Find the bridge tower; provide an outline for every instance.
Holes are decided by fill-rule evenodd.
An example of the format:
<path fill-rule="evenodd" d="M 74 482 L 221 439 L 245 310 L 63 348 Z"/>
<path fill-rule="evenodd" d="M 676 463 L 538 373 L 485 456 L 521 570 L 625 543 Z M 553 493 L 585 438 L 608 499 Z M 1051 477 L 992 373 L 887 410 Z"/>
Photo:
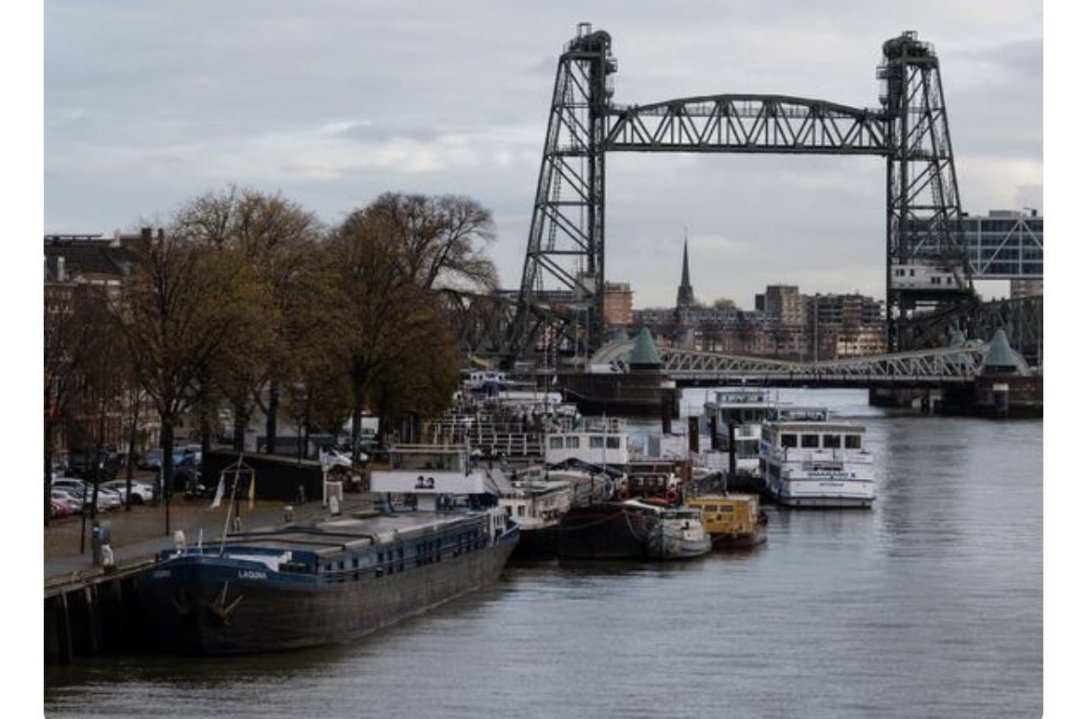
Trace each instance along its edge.
<path fill-rule="evenodd" d="M 618 68 L 611 54 L 611 37 L 606 31 L 593 31 L 589 23 L 580 23 L 576 37 L 567 44 L 558 63 L 519 296 L 517 316 L 511 331 L 510 347 L 514 356 L 532 352 L 541 327 L 531 328 L 530 306 L 547 305 L 554 316 L 569 318 L 559 342 L 567 352 L 580 355 L 600 345 L 603 341 L 605 162 L 605 136 L 612 92 L 611 74 Z"/>
<path fill-rule="evenodd" d="M 938 59 L 931 44 L 918 41 L 916 33 L 908 31 L 883 43 L 883 64 L 878 68 L 877 77 L 883 82 L 880 97 L 886 119 L 887 223 L 886 277 L 889 351 L 911 349 L 910 319 L 917 313 L 931 316 L 949 313 L 974 297 L 967 252 L 960 220 L 962 213 Z"/>

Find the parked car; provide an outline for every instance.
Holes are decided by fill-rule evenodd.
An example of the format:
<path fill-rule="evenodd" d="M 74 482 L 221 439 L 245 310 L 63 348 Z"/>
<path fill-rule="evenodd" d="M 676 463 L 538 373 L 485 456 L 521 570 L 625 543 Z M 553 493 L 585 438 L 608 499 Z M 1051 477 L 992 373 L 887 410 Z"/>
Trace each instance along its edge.
<path fill-rule="evenodd" d="M 53 517 L 61 517 L 73 514 L 78 514 L 82 512 L 82 500 L 70 493 L 62 489 L 51 489 L 51 500 L 54 507 Z M 60 505 L 63 511 L 58 514 L 56 510 L 56 505 Z"/>
<path fill-rule="evenodd" d="M 51 489 L 60 489 L 66 491 L 79 500 L 81 505 L 84 503 L 84 494 L 86 494 L 85 502 L 89 504 L 92 500 L 94 490 L 92 484 L 81 479 L 68 477 L 53 479 Z M 120 496 L 115 492 L 108 489 L 103 489 L 100 485 L 97 500 L 97 511 L 105 511 L 119 507 L 122 503 Z"/>
<path fill-rule="evenodd" d="M 148 483 L 134 480 L 131 486 L 133 504 L 141 504 L 152 501 L 154 496 L 152 485 Z M 126 493 L 126 480 L 122 479 L 117 479 L 100 485 L 100 489 L 104 488 L 116 492 L 120 495 L 123 504 Z"/>
<path fill-rule="evenodd" d="M 202 460 L 202 451 L 200 445 L 187 445 L 183 447 L 176 447 L 172 453 L 174 467 L 190 465 L 199 465 Z M 162 469 L 162 449 L 152 449 L 145 453 L 139 460 L 137 464 L 138 468 L 155 470 Z"/>
<path fill-rule="evenodd" d="M 50 511 L 50 518 L 57 519 L 66 517 L 73 513 L 68 505 L 64 502 L 55 499 L 51 500 Z"/>
<path fill-rule="evenodd" d="M 160 469 L 162 464 L 162 453 L 160 449 L 152 449 L 142 455 L 136 464 L 139 469 L 154 470 Z"/>
<path fill-rule="evenodd" d="M 115 478 L 120 464 L 118 455 L 113 450 L 104 450 L 100 452 L 95 450 L 70 453 L 67 465 L 67 472 L 69 476 L 80 478 L 91 479 L 96 477 L 101 480 L 107 480 Z"/>
<path fill-rule="evenodd" d="M 202 463 L 202 446 L 199 444 L 187 444 L 181 450 L 182 458 L 188 457 L 192 457 L 193 461 L 198 465 Z M 178 463 L 177 454 L 177 450 L 175 450 L 175 463 Z"/>

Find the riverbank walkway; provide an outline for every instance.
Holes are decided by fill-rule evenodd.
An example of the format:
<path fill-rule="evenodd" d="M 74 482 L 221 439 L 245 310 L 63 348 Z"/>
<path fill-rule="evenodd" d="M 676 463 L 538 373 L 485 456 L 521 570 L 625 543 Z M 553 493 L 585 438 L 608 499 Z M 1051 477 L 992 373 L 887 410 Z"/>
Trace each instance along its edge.
<path fill-rule="evenodd" d="M 135 506 L 129 511 L 121 508 L 99 515 L 99 521 L 110 523 L 110 545 L 118 571 L 152 560 L 159 551 L 173 546 L 175 530 L 182 530 L 190 547 L 200 541 L 207 547 L 222 538 L 226 520 L 227 503 L 212 510 L 210 500 L 184 500 L 179 497 L 170 502 L 170 530 L 166 531 L 165 506 Z M 80 535 L 83 523 L 79 515 L 51 521 L 44 529 L 44 574 L 46 586 L 89 579 L 104 572 L 101 568 L 93 566 L 91 543 L 92 520 L 86 519 L 82 553 Z M 256 501 L 251 512 L 245 499 L 240 502 L 243 525 L 246 530 L 272 528 L 284 524 L 286 502 Z M 291 504 L 294 522 L 312 521 L 328 514 L 328 508 L 318 500 L 300 504 Z M 372 506 L 368 494 L 346 494 L 340 511 L 345 514 Z"/>

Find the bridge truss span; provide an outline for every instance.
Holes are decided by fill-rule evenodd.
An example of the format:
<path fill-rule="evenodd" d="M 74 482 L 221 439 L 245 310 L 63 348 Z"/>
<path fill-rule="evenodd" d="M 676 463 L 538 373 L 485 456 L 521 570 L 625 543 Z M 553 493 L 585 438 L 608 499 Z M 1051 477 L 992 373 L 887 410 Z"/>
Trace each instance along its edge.
<path fill-rule="evenodd" d="M 805 385 L 816 386 L 864 387 L 883 386 L 922 386 L 963 385 L 974 381 L 989 348 L 989 344 L 978 343 L 958 348 L 931 349 L 815 362 L 794 362 L 663 347 L 659 351 L 665 373 L 679 385 L 725 385 L 742 383 L 787 386 Z M 627 371 L 627 356 L 634 343 L 630 342 L 607 344 L 593 359 L 594 364 L 611 364 L 617 372 Z"/>
<path fill-rule="evenodd" d="M 647 105 L 613 106 L 604 146 L 610 151 L 673 152 L 710 152 L 887 155 L 887 117 L 879 111 L 852 107 L 819 100 L 779 95 L 757 94 L 721 94 L 671 100 Z"/>

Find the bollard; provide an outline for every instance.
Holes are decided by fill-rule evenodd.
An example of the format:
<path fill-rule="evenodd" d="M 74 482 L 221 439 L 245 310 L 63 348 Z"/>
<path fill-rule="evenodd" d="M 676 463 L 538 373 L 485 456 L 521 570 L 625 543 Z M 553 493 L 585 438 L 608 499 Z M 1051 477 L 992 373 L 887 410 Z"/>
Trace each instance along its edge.
<path fill-rule="evenodd" d="M 339 501 L 336 495 L 333 495 L 328 498 L 328 502 L 330 514 L 335 515 L 340 515 L 340 510 Z"/>
<path fill-rule="evenodd" d="M 284 523 L 289 523 L 293 522 L 293 513 L 294 509 L 292 505 L 285 505 L 283 513 L 283 519 Z"/>

